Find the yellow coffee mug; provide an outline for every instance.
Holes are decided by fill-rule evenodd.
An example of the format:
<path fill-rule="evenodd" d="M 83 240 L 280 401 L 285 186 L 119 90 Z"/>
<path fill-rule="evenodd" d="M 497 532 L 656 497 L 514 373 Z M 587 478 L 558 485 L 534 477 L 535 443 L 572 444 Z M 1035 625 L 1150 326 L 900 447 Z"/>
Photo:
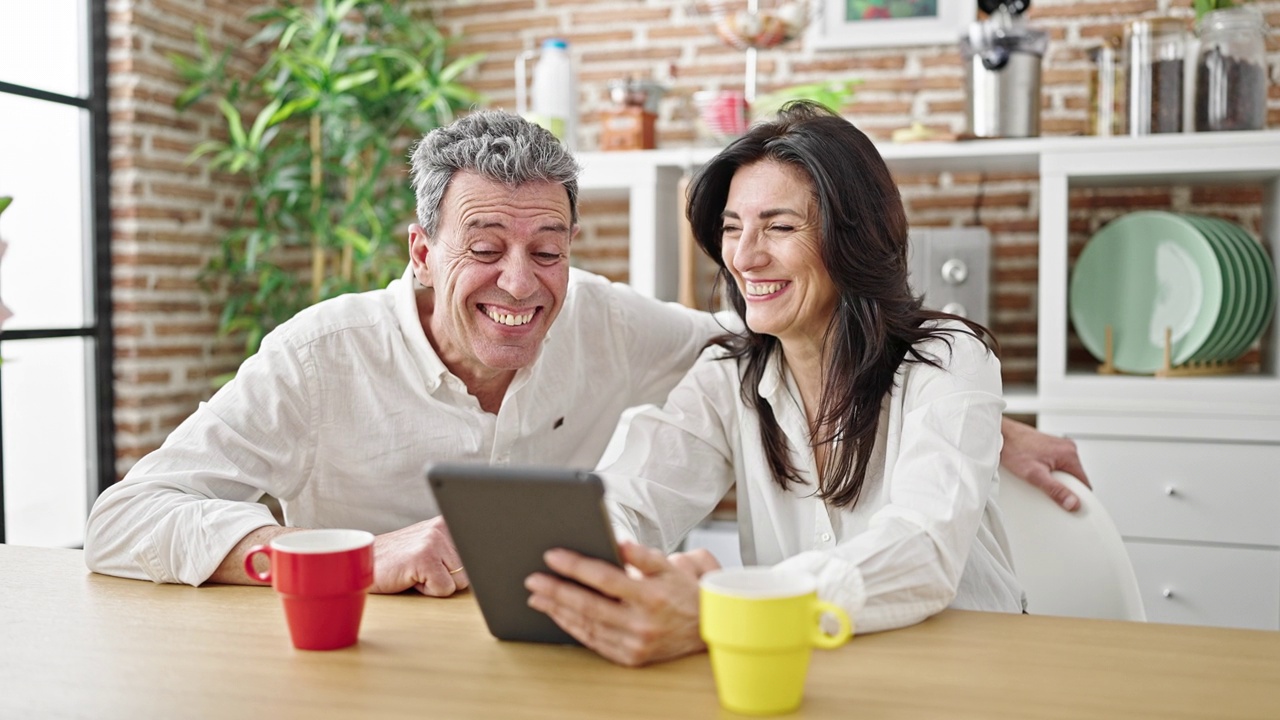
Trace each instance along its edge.
<path fill-rule="evenodd" d="M 763 715 L 791 712 L 800 705 L 812 647 L 833 648 L 846 643 L 852 635 L 852 623 L 843 609 L 817 598 L 815 578 L 807 573 L 762 567 L 720 569 L 704 575 L 700 582 L 700 632 L 708 647 L 719 700 L 723 708 L 740 714 Z M 823 615 L 833 616 L 840 626 L 834 635 L 825 633 L 822 626 Z"/>

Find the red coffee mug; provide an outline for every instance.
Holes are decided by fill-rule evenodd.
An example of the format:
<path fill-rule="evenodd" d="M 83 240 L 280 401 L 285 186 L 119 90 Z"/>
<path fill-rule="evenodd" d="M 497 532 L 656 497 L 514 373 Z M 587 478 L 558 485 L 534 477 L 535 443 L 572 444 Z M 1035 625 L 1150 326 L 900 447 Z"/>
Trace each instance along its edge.
<path fill-rule="evenodd" d="M 299 649 L 326 650 L 347 647 L 356 643 L 367 591 L 373 582 L 373 535 L 367 531 L 338 529 L 299 531 L 282 535 L 263 545 L 253 547 L 245 557 L 245 570 L 249 577 L 262 582 L 269 582 L 281 596 L 293 645 Z M 260 554 L 268 555 L 269 569 L 261 574 L 255 569 L 253 559 Z"/>

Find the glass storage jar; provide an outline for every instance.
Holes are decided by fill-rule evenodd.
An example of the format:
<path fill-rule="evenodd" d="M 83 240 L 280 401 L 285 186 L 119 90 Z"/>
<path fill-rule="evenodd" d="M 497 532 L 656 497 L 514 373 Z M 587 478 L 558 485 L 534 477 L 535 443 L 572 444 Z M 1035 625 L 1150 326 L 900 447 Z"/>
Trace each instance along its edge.
<path fill-rule="evenodd" d="M 1185 38 L 1185 22 L 1178 18 L 1152 18 L 1132 21 L 1125 29 L 1125 60 L 1127 128 L 1130 135 L 1182 132 L 1183 127 L 1183 105 Z"/>
<path fill-rule="evenodd" d="M 1200 49 L 1197 58 L 1194 111 L 1196 131 L 1262 130 L 1266 123 L 1267 81 L 1267 66 L 1265 40 L 1266 26 L 1261 16 L 1248 8 L 1233 8 L 1207 12 L 1199 22 Z"/>
<path fill-rule="evenodd" d="M 1092 65 L 1089 81 L 1088 116 L 1087 135 L 1110 136 L 1123 132 L 1121 120 L 1123 104 L 1118 93 L 1121 84 L 1119 68 L 1117 61 L 1119 38 L 1115 37 L 1100 45 L 1090 48 L 1087 53 Z"/>

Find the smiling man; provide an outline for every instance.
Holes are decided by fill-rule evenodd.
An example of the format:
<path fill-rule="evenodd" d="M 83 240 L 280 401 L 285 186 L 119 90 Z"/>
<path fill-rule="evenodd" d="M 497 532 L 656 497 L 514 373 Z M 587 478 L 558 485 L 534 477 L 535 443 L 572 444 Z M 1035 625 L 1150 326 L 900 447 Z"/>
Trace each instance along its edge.
<path fill-rule="evenodd" d="M 303 527 L 348 527 L 375 532 L 376 593 L 414 588 L 431 595 L 450 595 L 468 583 L 422 475 L 428 461 L 447 461 L 592 467 L 600 457 L 624 408 L 662 400 L 719 328 L 710 315 L 640 296 L 630 288 L 569 267 L 570 244 L 577 231 L 577 163 L 549 132 L 510 114 L 481 111 L 427 135 L 411 157 L 419 217 L 409 230 L 410 263 L 405 275 L 385 289 L 324 301 L 277 328 L 230 382 L 96 502 L 89 519 L 85 558 L 94 571 L 161 582 L 246 582 L 242 559 L 251 546 Z M 266 492 L 280 499 L 286 526 L 281 528 L 258 500 Z"/>
<path fill-rule="evenodd" d="M 576 230 L 564 185 L 543 179 L 512 188 L 467 169 L 456 175 L 446 195 L 450 202 L 434 235 L 416 223 L 409 228 L 412 271 L 419 284 L 435 291 L 419 293 L 417 305 L 424 329 L 440 359 L 468 388 L 486 412 L 498 414 L 507 388 L 518 370 L 535 362 L 545 336 L 564 304 L 569 282 L 569 245 Z"/>
<path fill-rule="evenodd" d="M 663 401 L 711 338 L 723 331 L 711 315 L 640 296 L 630 288 L 569 267 L 570 244 L 578 231 L 576 161 L 550 133 L 512 114 L 479 111 L 427 135 L 412 154 L 418 218 L 409 230 L 410 263 L 404 275 L 384 289 L 334 298 L 307 309 L 272 332 L 229 382 L 96 502 L 89 517 L 84 557 L 92 571 L 159 582 L 250 583 L 242 567 L 248 548 L 299 528 L 334 527 L 369 530 L 375 534 L 375 592 L 417 591 L 443 597 L 469 585 L 422 474 L 426 463 L 440 461 L 594 467 L 625 408 Z M 1023 476 L 1055 467 L 1071 470 L 1076 458 L 1072 444 L 1012 423 L 1022 434 L 1005 449 Z M 266 493 L 281 501 L 284 527 L 257 501 Z"/>

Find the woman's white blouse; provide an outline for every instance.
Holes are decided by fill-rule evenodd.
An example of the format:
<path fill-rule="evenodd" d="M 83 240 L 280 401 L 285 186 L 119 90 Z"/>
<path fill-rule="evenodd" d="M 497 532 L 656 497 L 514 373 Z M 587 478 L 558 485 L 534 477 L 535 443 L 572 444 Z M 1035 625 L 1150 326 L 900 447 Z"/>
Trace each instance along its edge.
<path fill-rule="evenodd" d="M 786 436 L 792 459 L 805 483 L 782 491 L 772 478 L 760 438 L 758 413 L 743 402 L 738 364 L 717 347 L 706 350 L 661 408 L 652 405 L 636 413 L 626 431 L 625 445 L 616 461 L 604 469 L 610 513 L 618 535 L 673 552 L 687 532 L 711 511 L 730 488 L 736 487 L 741 554 L 746 565 L 776 565 L 809 571 L 817 577 L 820 597 L 844 607 L 861 633 L 915 624 L 947 607 L 1014 612 L 1023 610 L 1022 592 L 1011 565 L 995 496 L 1003 406 L 998 360 L 974 337 L 958 331 L 946 333 L 951 345 L 937 338 L 917 346 L 922 352 L 937 358 L 945 369 L 904 361 L 882 406 L 875 445 L 859 500 L 851 510 L 826 505 L 815 493 L 817 475 L 799 391 L 779 354 L 772 358 L 758 388 Z"/>

